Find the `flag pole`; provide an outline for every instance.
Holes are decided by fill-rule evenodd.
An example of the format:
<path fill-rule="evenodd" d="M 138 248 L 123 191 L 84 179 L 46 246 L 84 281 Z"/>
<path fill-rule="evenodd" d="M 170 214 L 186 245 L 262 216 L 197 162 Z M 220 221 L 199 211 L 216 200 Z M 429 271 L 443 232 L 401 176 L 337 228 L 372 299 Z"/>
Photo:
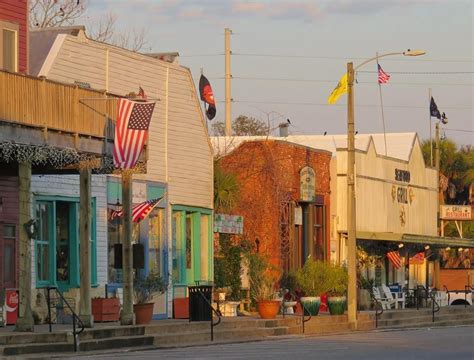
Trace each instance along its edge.
<path fill-rule="evenodd" d="M 432 136 L 431 117 L 431 112 L 430 105 L 429 106 L 429 126 L 430 132 L 429 130 L 430 136 L 430 166 L 433 167 L 433 145 Z M 431 103 L 432 94 L 432 90 L 430 87 L 429 89 L 429 100 L 428 104 L 432 104 Z"/>
<path fill-rule="evenodd" d="M 381 111 L 383 127 L 384 140 L 385 152 L 385 156 L 387 156 L 387 146 L 386 133 L 384 116 L 383 101 L 382 96 L 381 85 L 380 81 L 378 81 L 379 89 L 380 101 L 381 107 Z M 377 70 L 377 75 L 378 73 L 378 68 L 379 64 L 378 59 L 378 51 L 376 54 Z"/>

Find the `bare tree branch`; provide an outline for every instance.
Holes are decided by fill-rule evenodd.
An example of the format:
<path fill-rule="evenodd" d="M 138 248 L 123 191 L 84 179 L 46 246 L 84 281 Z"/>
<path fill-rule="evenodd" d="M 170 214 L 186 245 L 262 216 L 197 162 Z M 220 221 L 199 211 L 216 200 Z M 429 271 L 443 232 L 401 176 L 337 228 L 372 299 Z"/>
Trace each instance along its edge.
<path fill-rule="evenodd" d="M 30 2 L 30 26 L 34 28 L 39 28 L 54 27 L 74 24 L 76 19 L 77 19 L 84 15 L 87 7 L 87 0 L 34 0 Z"/>

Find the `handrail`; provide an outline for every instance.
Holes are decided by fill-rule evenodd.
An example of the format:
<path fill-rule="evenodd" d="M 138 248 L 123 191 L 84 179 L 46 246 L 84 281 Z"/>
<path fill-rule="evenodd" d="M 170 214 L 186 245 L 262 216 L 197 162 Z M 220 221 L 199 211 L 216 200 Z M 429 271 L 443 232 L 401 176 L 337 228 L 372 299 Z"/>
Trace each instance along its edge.
<path fill-rule="evenodd" d="M 52 332 L 51 306 L 50 290 L 55 290 L 59 296 L 61 300 L 69 309 L 71 311 L 73 324 L 73 331 L 74 349 L 75 353 L 79 351 L 78 335 L 82 333 L 86 327 L 80 318 L 74 311 L 61 292 L 57 287 L 47 287 L 47 298 L 48 308 L 49 328 L 49 332 Z M 80 328 L 79 331 L 76 331 L 76 321 Z"/>
<path fill-rule="evenodd" d="M 471 292 L 471 303 L 472 301 L 472 292 L 474 289 L 471 285 L 465 285 L 465 308 L 466 308 L 468 303 L 467 300 L 467 294 L 470 289 Z"/>
<path fill-rule="evenodd" d="M 305 323 L 311 320 L 312 316 L 308 309 L 305 306 L 301 300 L 300 299 L 300 303 L 302 307 L 302 329 L 303 335 L 305 332 Z M 309 314 L 309 318 L 305 319 L 305 311 Z"/>
<path fill-rule="evenodd" d="M 435 320 L 434 314 L 440 311 L 440 305 L 436 300 L 435 295 L 434 297 L 433 291 L 429 291 L 425 286 L 421 285 L 417 285 L 417 286 L 416 290 L 421 289 L 422 289 L 425 291 L 426 295 L 426 299 L 427 301 L 428 297 L 431 299 L 432 303 L 432 322 L 436 321 Z M 435 311 L 435 305 L 437 309 Z"/>
<path fill-rule="evenodd" d="M 379 318 L 383 313 L 384 312 L 383 305 L 374 295 L 372 291 L 369 290 L 369 294 L 373 303 L 375 303 L 374 308 L 375 308 L 375 312 L 376 328 L 378 327 L 378 320 Z M 378 305 L 381 311 L 379 312 L 378 313 L 377 309 Z"/>
<path fill-rule="evenodd" d="M 448 305 L 450 305 L 450 292 L 446 285 L 443 285 L 443 290 L 444 288 L 448 296 Z"/>
<path fill-rule="evenodd" d="M 197 291 L 211 310 L 216 315 L 218 319 L 216 323 L 214 323 L 212 315 L 210 318 L 211 332 L 211 341 L 213 341 L 214 335 L 214 326 L 216 326 L 220 324 L 221 322 L 221 317 L 222 315 L 220 311 L 214 309 L 212 305 L 204 295 L 199 288 Z"/>

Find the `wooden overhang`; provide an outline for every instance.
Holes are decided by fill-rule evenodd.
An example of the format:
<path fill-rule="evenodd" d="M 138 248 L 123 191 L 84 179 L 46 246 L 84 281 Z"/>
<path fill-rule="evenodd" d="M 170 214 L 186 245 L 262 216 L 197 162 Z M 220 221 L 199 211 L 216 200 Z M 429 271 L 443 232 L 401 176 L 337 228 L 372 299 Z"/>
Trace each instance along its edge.
<path fill-rule="evenodd" d="M 404 234 L 381 232 L 362 232 L 358 231 L 355 237 L 359 240 L 368 240 L 392 242 L 410 243 L 424 245 L 429 245 L 441 247 L 446 247 L 448 246 L 453 247 L 474 248 L 474 239 L 431 236 L 422 235 Z"/>

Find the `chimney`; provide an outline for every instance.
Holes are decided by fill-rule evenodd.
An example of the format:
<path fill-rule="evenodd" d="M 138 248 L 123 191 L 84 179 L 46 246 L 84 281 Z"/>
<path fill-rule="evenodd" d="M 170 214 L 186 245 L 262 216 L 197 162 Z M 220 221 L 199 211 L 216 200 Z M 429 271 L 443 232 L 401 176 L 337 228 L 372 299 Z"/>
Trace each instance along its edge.
<path fill-rule="evenodd" d="M 279 127 L 279 136 L 282 137 L 287 137 L 288 135 L 288 133 L 289 123 L 285 122 L 286 123 L 280 123 L 278 127 Z"/>

